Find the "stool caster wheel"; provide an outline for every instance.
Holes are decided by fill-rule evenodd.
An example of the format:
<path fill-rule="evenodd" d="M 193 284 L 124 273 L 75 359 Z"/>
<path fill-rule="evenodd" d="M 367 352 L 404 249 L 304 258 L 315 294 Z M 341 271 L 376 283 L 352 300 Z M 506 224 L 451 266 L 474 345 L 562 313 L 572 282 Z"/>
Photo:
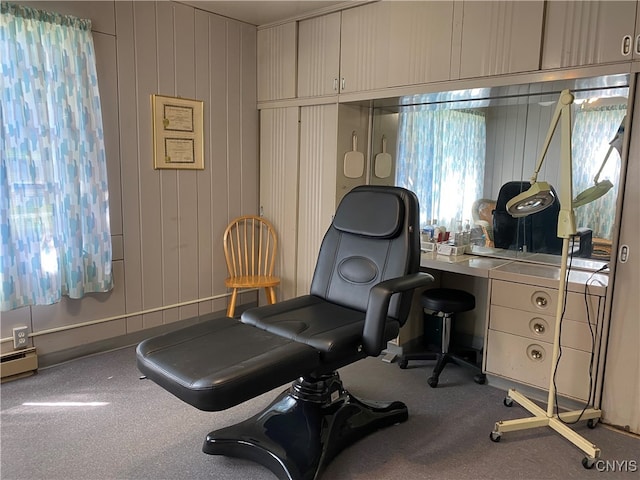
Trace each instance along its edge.
<path fill-rule="evenodd" d="M 430 377 L 427 380 L 428 385 L 433 388 L 436 388 L 438 384 L 438 377 L 432 377 L 434 376 Z"/>
<path fill-rule="evenodd" d="M 508 396 L 504 398 L 503 403 L 506 407 L 511 407 L 513 404 L 513 400 Z"/>
<path fill-rule="evenodd" d="M 500 442 L 501 436 L 502 436 L 500 432 L 498 432 L 494 431 L 490 433 L 490 440 L 496 443 Z"/>
<path fill-rule="evenodd" d="M 595 429 L 597 425 L 599 420 L 597 419 L 589 419 L 587 422 L 587 424 L 588 428 L 593 429 Z"/>
<path fill-rule="evenodd" d="M 588 457 L 584 457 L 582 461 L 582 464 L 585 469 L 592 469 L 595 464 L 595 458 Z"/>
<path fill-rule="evenodd" d="M 486 375 L 481 373 L 474 376 L 474 382 L 478 384 L 482 385 L 486 383 Z"/>
<path fill-rule="evenodd" d="M 406 369 L 408 365 L 408 360 L 403 358 L 400 358 L 398 361 L 398 365 L 400 369 Z"/>

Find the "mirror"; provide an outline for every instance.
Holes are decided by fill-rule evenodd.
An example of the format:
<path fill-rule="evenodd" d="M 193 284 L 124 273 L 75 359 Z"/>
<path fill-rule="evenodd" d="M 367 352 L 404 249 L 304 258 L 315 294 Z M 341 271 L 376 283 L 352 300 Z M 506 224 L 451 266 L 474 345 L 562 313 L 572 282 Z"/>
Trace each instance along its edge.
<path fill-rule="evenodd" d="M 573 197 L 591 187 L 611 182 L 612 186 L 599 199 L 574 208 L 579 232 L 573 243 L 574 256 L 589 261 L 606 261 L 610 258 L 621 165 L 622 140 L 629 93 L 629 75 L 611 75 L 598 77 L 423 94 L 373 101 L 373 116 L 371 182 L 376 183 L 376 158 L 384 139 L 386 150 L 392 154 L 395 184 L 414 190 L 420 199 L 422 227 L 441 226 L 451 233 L 470 228 L 473 253 L 554 263 L 559 262 L 561 242 L 556 236 L 557 216 L 552 209 L 519 219 L 503 215 L 504 203 L 528 187 L 549 130 L 560 92 L 569 88 L 575 97 L 572 109 Z M 537 180 L 548 182 L 560 195 L 560 128 L 556 128 Z"/>

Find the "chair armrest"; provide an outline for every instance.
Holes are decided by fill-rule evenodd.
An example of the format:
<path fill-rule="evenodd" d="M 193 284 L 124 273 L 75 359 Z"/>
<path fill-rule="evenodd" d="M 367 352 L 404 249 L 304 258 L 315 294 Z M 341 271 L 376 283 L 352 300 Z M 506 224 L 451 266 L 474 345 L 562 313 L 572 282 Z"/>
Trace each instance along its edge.
<path fill-rule="evenodd" d="M 385 325 L 390 301 L 392 296 L 397 293 L 405 292 L 426 286 L 435 279 L 429 274 L 420 272 L 383 281 L 377 284 L 370 290 L 363 333 L 363 348 L 365 353 L 369 356 L 378 356 L 385 347 L 384 335 Z"/>

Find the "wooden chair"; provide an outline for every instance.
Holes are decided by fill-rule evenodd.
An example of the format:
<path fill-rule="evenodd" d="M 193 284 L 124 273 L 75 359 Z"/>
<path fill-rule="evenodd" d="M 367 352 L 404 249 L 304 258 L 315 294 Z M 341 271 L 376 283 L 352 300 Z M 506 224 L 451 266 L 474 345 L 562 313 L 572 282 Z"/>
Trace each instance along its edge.
<path fill-rule="evenodd" d="M 225 287 L 233 289 L 227 312 L 227 317 L 233 317 L 236 305 L 238 289 L 251 288 L 264 288 L 268 304 L 276 303 L 275 287 L 280 284 L 280 278 L 273 275 L 278 242 L 274 227 L 264 218 L 249 215 L 239 217 L 233 220 L 225 230 L 223 239 L 225 256 L 229 277 L 225 279 Z"/>

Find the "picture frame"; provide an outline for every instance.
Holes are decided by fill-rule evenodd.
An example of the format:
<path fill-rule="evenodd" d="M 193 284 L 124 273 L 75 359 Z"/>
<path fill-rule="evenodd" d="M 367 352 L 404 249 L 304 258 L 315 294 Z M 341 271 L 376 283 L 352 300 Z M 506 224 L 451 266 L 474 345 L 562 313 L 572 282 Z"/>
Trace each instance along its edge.
<path fill-rule="evenodd" d="M 190 99 L 153 94 L 151 98 L 152 107 L 153 135 L 154 169 L 187 169 L 200 170 L 204 169 L 203 120 L 203 101 Z"/>

